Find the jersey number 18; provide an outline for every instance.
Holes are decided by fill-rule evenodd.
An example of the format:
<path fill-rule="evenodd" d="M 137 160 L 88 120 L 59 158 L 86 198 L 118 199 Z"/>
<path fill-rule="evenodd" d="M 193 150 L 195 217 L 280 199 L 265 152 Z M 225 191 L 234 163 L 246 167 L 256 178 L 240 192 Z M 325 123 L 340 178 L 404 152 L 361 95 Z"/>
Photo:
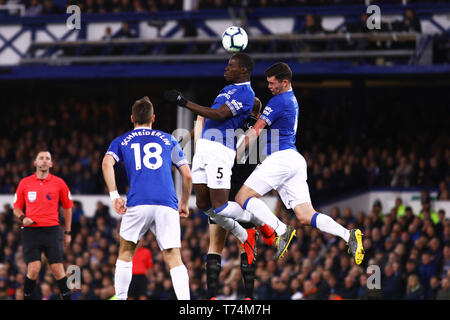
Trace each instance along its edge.
<path fill-rule="evenodd" d="M 142 167 L 142 162 L 146 168 L 150 169 L 155 170 L 161 167 L 163 163 L 163 160 L 161 156 L 162 151 L 162 147 L 158 143 L 152 142 L 153 143 L 148 143 L 143 146 L 143 150 L 144 154 L 143 158 L 141 160 L 141 152 L 140 143 L 135 143 L 131 144 L 131 148 L 134 149 L 134 153 L 136 170 L 140 170 Z M 150 163 L 150 159 L 155 159 L 154 163 Z M 153 148 L 156 149 L 153 153 L 149 150 Z"/>

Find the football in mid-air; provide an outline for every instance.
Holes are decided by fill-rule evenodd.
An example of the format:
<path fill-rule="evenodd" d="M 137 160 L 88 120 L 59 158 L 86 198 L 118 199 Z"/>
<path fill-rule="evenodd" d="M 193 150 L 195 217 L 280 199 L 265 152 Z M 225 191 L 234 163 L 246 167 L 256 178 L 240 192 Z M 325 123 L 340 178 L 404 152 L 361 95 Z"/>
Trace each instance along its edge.
<path fill-rule="evenodd" d="M 247 34 L 243 28 L 236 26 L 231 26 L 224 31 L 222 35 L 222 44 L 225 50 L 229 52 L 237 52 L 244 51 L 247 46 L 248 42 L 248 38 Z"/>

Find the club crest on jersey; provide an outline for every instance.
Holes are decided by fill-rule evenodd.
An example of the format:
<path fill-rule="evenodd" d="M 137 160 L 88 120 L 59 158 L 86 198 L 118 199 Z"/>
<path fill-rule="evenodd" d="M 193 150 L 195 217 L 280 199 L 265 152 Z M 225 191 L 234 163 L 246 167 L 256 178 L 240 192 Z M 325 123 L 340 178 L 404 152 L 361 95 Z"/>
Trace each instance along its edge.
<path fill-rule="evenodd" d="M 35 191 L 29 191 L 28 194 L 28 199 L 30 202 L 34 202 L 36 200 L 37 196 L 37 192 Z"/>

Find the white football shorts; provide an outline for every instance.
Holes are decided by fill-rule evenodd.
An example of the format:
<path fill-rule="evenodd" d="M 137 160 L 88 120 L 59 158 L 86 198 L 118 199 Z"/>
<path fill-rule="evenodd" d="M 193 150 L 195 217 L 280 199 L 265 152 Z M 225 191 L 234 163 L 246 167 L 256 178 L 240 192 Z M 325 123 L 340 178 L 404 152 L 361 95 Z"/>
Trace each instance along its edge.
<path fill-rule="evenodd" d="M 180 217 L 178 211 L 168 206 L 156 205 L 139 205 L 132 207 L 127 207 L 127 211 L 122 217 L 120 229 L 120 236 L 126 240 L 136 243 L 141 239 L 149 229 L 155 236 L 160 249 L 163 250 L 173 248 L 181 248 Z"/>
<path fill-rule="evenodd" d="M 196 144 L 195 151 L 192 163 L 192 182 L 195 184 L 205 184 L 212 189 L 231 189 L 231 177 L 236 151 L 229 148 L 220 143 L 204 139 L 198 139 Z"/>
<path fill-rule="evenodd" d="M 304 157 L 294 149 L 286 149 L 274 153 L 269 156 L 259 165 L 247 179 L 244 184 L 260 194 L 261 196 L 273 189 L 277 190 L 286 208 L 293 209 L 297 205 L 302 203 L 311 202 L 309 190 L 307 182 L 307 166 Z"/>

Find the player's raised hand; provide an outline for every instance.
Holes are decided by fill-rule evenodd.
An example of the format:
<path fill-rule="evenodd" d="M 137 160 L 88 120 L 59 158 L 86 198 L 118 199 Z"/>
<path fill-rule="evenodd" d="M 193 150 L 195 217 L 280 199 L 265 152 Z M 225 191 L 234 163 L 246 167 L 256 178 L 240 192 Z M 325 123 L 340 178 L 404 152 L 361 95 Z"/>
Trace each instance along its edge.
<path fill-rule="evenodd" d="M 113 200 L 113 205 L 114 209 L 117 213 L 122 215 L 126 213 L 125 200 L 124 200 L 121 198 L 117 198 Z"/>
<path fill-rule="evenodd" d="M 164 92 L 164 96 L 167 101 L 175 103 L 180 106 L 186 106 L 186 104 L 188 100 L 183 97 L 182 93 L 174 89 L 172 89 Z"/>
<path fill-rule="evenodd" d="M 189 216 L 190 212 L 187 203 L 180 203 L 179 206 L 178 211 L 180 215 L 181 218 L 187 218 Z"/>

